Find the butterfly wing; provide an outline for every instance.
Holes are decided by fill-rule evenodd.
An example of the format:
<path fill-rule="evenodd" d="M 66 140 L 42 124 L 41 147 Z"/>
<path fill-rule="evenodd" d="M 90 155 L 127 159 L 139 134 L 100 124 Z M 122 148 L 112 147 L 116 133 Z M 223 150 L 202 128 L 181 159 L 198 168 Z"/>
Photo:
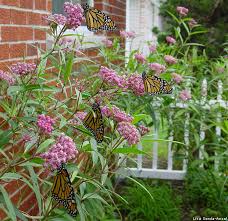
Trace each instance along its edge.
<path fill-rule="evenodd" d="M 163 80 L 162 81 L 162 89 L 161 87 L 162 93 L 167 94 L 171 94 L 172 92 L 172 87 L 167 81 Z"/>
<path fill-rule="evenodd" d="M 83 125 L 93 134 L 97 142 L 100 143 L 103 141 L 104 132 L 104 128 L 102 114 L 99 105 L 95 103 L 93 106 L 93 111 L 89 112 L 83 121 Z"/>
<path fill-rule="evenodd" d="M 90 31 L 107 30 L 112 31 L 116 29 L 116 26 L 112 19 L 107 15 L 101 11 L 97 9 L 93 8 L 87 8 L 89 7 L 85 8 L 84 7 L 84 12 L 86 20 L 87 27 Z"/>
<path fill-rule="evenodd" d="M 75 195 L 70 179 L 68 172 L 65 168 L 63 164 L 58 168 L 57 173 L 56 177 L 55 175 L 54 181 L 51 192 L 52 192 L 52 198 L 54 198 L 57 202 L 61 204 L 67 209 L 69 214 L 73 216 L 76 216 L 77 210 L 76 204 Z"/>

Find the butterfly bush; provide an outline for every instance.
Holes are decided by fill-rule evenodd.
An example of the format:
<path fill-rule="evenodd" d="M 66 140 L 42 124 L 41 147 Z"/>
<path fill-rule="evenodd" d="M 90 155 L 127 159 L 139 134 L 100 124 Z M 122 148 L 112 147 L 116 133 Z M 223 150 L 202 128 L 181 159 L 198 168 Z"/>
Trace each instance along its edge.
<path fill-rule="evenodd" d="M 40 157 L 44 159 L 45 161 L 44 167 L 49 167 L 53 170 L 58 168 L 62 163 L 66 163 L 71 160 L 76 158 L 79 152 L 78 151 L 75 144 L 72 139 L 64 134 L 62 134 L 57 138 L 57 142 L 53 145 L 51 147 L 47 152 L 40 154 Z"/>
<path fill-rule="evenodd" d="M 132 90 L 134 94 L 140 96 L 144 95 L 144 93 L 145 93 L 143 80 L 141 76 L 137 74 L 133 74 L 128 78 L 127 82 L 128 86 L 128 88 Z"/>
<path fill-rule="evenodd" d="M 117 86 L 121 88 L 126 88 L 127 83 L 125 79 L 122 77 L 117 75 L 117 73 L 113 70 L 106 67 L 101 66 L 99 73 L 99 75 L 105 83 L 106 83 L 111 86 Z"/>
<path fill-rule="evenodd" d="M 118 107 L 114 106 L 112 106 L 112 108 L 107 107 L 109 106 L 105 106 L 101 108 L 101 111 L 103 115 L 116 121 L 117 122 L 121 122 L 123 121 L 128 122 L 132 122 L 133 118 L 133 117 L 128 114 L 127 114 L 123 111 L 121 111 Z"/>
<path fill-rule="evenodd" d="M 120 134 L 122 136 L 126 139 L 129 145 L 137 144 L 140 140 L 140 134 L 136 127 L 130 123 L 125 121 L 124 121 L 117 123 L 117 130 Z"/>
<path fill-rule="evenodd" d="M 191 95 L 189 91 L 187 90 L 182 90 L 179 95 L 179 98 L 183 101 L 187 101 L 191 99 Z"/>
<path fill-rule="evenodd" d="M 176 9 L 180 16 L 187 16 L 187 15 L 189 11 L 187 8 L 181 6 L 177 6 L 177 8 Z"/>
<path fill-rule="evenodd" d="M 164 65 L 157 63 L 150 63 L 149 66 L 150 69 L 156 72 L 154 73 L 157 75 L 158 75 L 164 72 L 165 72 L 166 68 Z"/>
<path fill-rule="evenodd" d="M 177 59 L 170 55 L 166 55 L 165 54 L 164 59 L 166 62 L 166 63 L 171 64 L 176 64 L 177 63 Z"/>
<path fill-rule="evenodd" d="M 149 133 L 150 132 L 150 128 L 147 127 L 143 125 L 139 125 L 138 129 L 141 136 L 143 136 Z"/>
<path fill-rule="evenodd" d="M 172 78 L 175 82 L 175 83 L 179 84 L 183 81 L 183 77 L 180 75 L 176 73 L 172 73 L 171 76 L 172 74 Z"/>
<path fill-rule="evenodd" d="M 135 54 L 135 58 L 138 62 L 143 64 L 144 62 L 145 64 L 146 59 L 144 55 L 140 53 L 136 53 L 138 54 Z"/>
<path fill-rule="evenodd" d="M 175 44 L 176 42 L 175 38 L 171 37 L 172 36 L 167 36 L 166 39 L 167 43 L 171 45 L 171 44 Z"/>
<path fill-rule="evenodd" d="M 14 85 L 16 81 L 15 77 L 8 72 L 3 72 L 5 71 L 0 70 L 0 79 L 5 81 L 10 85 Z"/>
<path fill-rule="evenodd" d="M 37 124 L 41 131 L 45 134 L 51 134 L 54 129 L 53 126 L 55 122 L 56 121 L 49 116 L 47 116 L 43 114 L 40 115 L 38 115 L 38 117 Z"/>
<path fill-rule="evenodd" d="M 78 28 L 81 24 L 84 18 L 83 17 L 83 10 L 80 4 L 74 4 L 69 2 L 65 2 L 64 5 L 64 11 L 66 14 L 66 26 L 69 28 L 74 30 Z"/>
<path fill-rule="evenodd" d="M 13 73 L 20 76 L 27 75 L 35 71 L 36 68 L 36 64 L 34 63 L 27 63 L 23 62 L 19 62 L 17 63 L 12 65 L 10 68 Z"/>

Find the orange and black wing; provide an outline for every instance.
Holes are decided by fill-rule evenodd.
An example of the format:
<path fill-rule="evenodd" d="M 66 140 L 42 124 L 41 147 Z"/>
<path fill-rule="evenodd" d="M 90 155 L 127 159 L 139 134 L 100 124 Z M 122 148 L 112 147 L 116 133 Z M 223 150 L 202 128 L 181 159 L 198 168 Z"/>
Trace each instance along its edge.
<path fill-rule="evenodd" d="M 59 203 L 65 207 L 70 215 L 75 216 L 76 216 L 77 212 L 77 209 L 75 195 L 70 179 L 68 172 L 65 168 L 66 167 L 62 164 L 57 170 L 57 175 L 55 176 L 54 181 L 52 188 L 52 198 L 53 198 Z"/>

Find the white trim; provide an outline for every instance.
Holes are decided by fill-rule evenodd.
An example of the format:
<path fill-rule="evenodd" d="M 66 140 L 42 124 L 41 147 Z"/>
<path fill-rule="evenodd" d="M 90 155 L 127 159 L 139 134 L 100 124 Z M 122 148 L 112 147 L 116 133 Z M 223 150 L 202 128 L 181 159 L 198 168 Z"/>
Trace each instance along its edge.
<path fill-rule="evenodd" d="M 30 40 L 28 41 L 13 41 L 7 42 L 3 41 L 5 42 L 0 42 L 0 45 L 4 45 L 7 44 L 11 45 L 16 44 L 31 44 L 42 43 L 46 43 L 46 40 Z"/>

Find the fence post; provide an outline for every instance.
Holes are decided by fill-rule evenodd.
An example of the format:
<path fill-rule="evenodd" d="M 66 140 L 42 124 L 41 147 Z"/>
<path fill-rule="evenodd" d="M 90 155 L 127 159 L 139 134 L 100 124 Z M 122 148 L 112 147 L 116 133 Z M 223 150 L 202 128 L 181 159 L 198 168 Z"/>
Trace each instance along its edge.
<path fill-rule="evenodd" d="M 137 157 L 137 169 L 140 170 L 142 169 L 142 154 L 138 154 Z M 144 149 L 142 148 L 142 144 L 140 141 L 140 144 L 139 142 L 137 146 L 139 150 L 140 150 Z"/>
<path fill-rule="evenodd" d="M 173 155 L 172 144 L 174 132 L 173 129 L 171 129 L 170 133 L 169 134 L 169 139 L 170 141 L 168 143 L 168 170 L 172 170 L 173 168 Z M 169 116 L 169 127 L 171 128 L 173 128 L 172 126 L 173 122 L 172 119 L 173 115 L 173 111 L 170 111 Z"/>
<path fill-rule="evenodd" d="M 154 141 L 153 144 L 153 156 L 152 165 L 152 169 L 156 170 L 157 169 L 158 153 L 158 141 Z M 155 129 L 154 134 L 154 139 L 157 140 L 158 140 L 158 126 L 156 122 L 154 125 L 154 131 Z M 155 112 L 155 116 L 157 120 L 158 119 L 157 117 L 158 113 Z"/>

